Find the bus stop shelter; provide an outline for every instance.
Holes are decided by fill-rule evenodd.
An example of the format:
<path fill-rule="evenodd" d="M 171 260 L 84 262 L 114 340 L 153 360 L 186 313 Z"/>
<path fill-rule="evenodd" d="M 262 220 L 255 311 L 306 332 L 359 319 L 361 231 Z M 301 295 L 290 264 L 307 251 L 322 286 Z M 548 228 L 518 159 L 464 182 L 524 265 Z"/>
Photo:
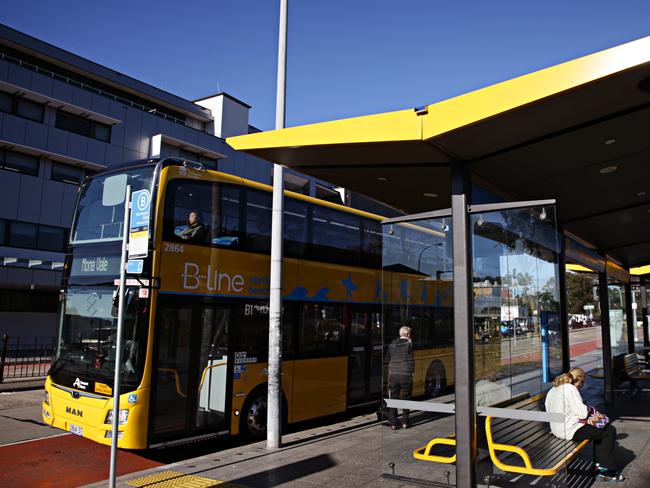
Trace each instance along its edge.
<path fill-rule="evenodd" d="M 650 263 L 650 140 L 646 133 L 650 120 L 650 37 L 637 40 L 440 102 L 411 109 L 257 133 L 227 139 L 234 148 L 339 185 L 396 208 L 404 215 L 386 223 L 415 222 L 453 222 L 452 233 L 455 390 L 456 485 L 476 486 L 477 409 L 475 383 L 476 330 L 473 318 L 476 289 L 472 272 L 472 249 L 475 230 L 490 212 L 502 212 L 495 222 L 504 222 L 503 212 L 523 210 L 541 220 L 551 211 L 558 236 L 557 253 L 560 272 L 557 279 L 563 369 L 568 369 L 570 358 L 564 270 L 567 265 L 592 271 L 598 283 L 602 325 L 602 369 L 605 401 L 614 401 L 615 381 L 608 293 L 614 280 L 620 287 L 627 337 L 625 352 L 634 352 L 635 345 L 631 289 L 635 282 L 644 287 L 644 265 Z M 644 323 L 644 346 L 648 346 L 645 290 L 640 294 Z"/>

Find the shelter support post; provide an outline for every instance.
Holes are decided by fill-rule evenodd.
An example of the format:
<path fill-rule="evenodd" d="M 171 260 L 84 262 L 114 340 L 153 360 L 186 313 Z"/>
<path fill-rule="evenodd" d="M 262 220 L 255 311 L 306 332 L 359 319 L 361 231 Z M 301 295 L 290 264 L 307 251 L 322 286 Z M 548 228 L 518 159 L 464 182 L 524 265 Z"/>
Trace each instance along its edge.
<path fill-rule="evenodd" d="M 628 349 L 628 353 L 635 353 L 635 341 L 634 334 L 635 320 L 635 316 L 633 306 L 632 285 L 628 282 L 625 286 L 626 316 L 627 335 Z"/>
<path fill-rule="evenodd" d="M 566 273 L 566 256 L 565 251 L 566 241 L 563 230 L 558 228 L 560 254 L 559 255 L 559 274 L 558 278 L 559 294 L 560 298 L 559 303 L 560 323 L 560 327 L 562 350 L 562 371 L 568 371 L 570 368 L 570 346 L 567 304 Z"/>
<path fill-rule="evenodd" d="M 602 347 L 603 361 L 604 389 L 604 401 L 609 404 L 613 403 L 613 378 L 612 357 L 611 338 L 610 331 L 609 302 L 607 272 L 599 272 L 599 298 L 601 314 Z"/>
<path fill-rule="evenodd" d="M 457 459 L 456 465 L 457 487 L 476 487 L 476 414 L 474 385 L 475 373 L 474 369 L 472 307 L 471 251 L 470 242 L 468 207 L 470 184 L 463 162 L 454 162 L 452 166 L 451 179 L 451 194 L 453 253 L 453 293 L 454 313 L 455 387 Z"/>

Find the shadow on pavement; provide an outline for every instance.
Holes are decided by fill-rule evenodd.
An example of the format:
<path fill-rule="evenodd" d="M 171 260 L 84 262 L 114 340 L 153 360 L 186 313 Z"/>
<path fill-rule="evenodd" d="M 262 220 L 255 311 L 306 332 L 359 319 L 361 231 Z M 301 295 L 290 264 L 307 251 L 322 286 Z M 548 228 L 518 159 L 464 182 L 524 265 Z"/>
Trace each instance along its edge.
<path fill-rule="evenodd" d="M 319 455 L 307 459 L 294 462 L 280 467 L 267 470 L 254 474 L 235 479 L 229 480 L 228 483 L 254 488 L 273 487 L 297 480 L 306 476 L 321 472 L 336 466 L 338 464 L 328 455 Z"/>

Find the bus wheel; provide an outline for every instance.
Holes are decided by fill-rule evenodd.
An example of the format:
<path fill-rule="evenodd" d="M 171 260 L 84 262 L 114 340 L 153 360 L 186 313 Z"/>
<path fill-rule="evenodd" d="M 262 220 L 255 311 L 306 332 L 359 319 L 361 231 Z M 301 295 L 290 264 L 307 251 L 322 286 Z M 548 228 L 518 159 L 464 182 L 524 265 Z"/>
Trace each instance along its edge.
<path fill-rule="evenodd" d="M 425 381 L 425 392 L 428 398 L 434 398 L 441 395 L 446 390 L 446 378 L 444 366 L 439 362 L 433 362 L 428 368 Z"/>
<path fill-rule="evenodd" d="M 242 414 L 240 431 L 244 436 L 257 439 L 265 437 L 267 429 L 267 396 L 265 392 L 261 394 L 256 394 L 247 401 L 243 409 Z"/>

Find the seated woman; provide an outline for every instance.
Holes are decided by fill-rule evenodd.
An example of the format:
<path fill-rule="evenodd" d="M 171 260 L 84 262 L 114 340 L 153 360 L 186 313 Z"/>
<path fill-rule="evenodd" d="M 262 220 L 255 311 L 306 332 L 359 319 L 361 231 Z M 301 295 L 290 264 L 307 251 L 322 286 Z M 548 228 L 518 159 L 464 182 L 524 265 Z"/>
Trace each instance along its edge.
<path fill-rule="evenodd" d="M 198 212 L 193 210 L 189 212 L 187 224 L 185 228 L 177 234 L 181 239 L 194 241 L 197 242 L 205 242 L 206 232 L 205 226 L 200 222 L 200 216 Z"/>
<path fill-rule="evenodd" d="M 562 374 L 555 378 L 553 387 L 546 396 L 545 407 L 547 412 L 562 414 L 565 419 L 563 423 L 557 422 L 550 422 L 552 433 L 559 438 L 580 442 L 587 439 L 594 441 L 594 446 L 596 465 L 596 473 L 598 477 L 610 481 L 619 482 L 625 479 L 621 473 L 616 468 L 613 453 L 616 440 L 616 429 L 609 423 L 603 428 L 598 428 L 588 424 L 587 419 L 593 409 L 584 404 L 579 391 L 584 384 L 585 377 L 583 369 L 574 368 L 567 373 Z"/>

